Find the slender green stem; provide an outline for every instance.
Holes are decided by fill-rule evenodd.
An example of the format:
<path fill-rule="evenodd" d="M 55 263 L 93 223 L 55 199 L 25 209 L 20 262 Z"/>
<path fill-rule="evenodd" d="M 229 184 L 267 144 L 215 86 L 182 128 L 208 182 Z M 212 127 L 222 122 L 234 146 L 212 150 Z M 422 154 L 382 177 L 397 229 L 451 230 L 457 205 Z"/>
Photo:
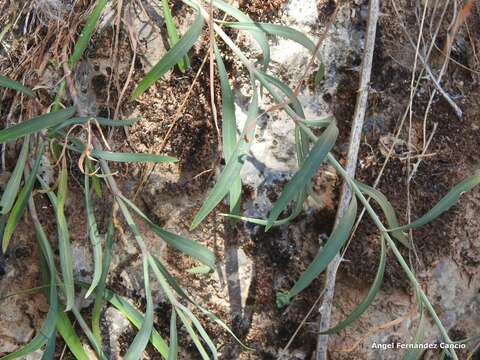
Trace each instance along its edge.
<path fill-rule="evenodd" d="M 418 282 L 414 274 L 406 262 L 383 224 L 376 213 L 353 180 L 350 177 L 342 166 L 330 152 L 327 156 L 328 161 L 334 167 L 350 186 L 360 201 L 364 206 L 373 221 L 385 238 L 388 244 L 408 278 L 418 294 L 422 302 L 426 307 L 431 316 L 438 328 L 445 342 L 449 344 L 453 344 L 453 342 L 450 338 L 447 331 L 440 320 L 428 298 Z M 302 128 L 313 141 L 317 141 L 317 138 L 309 128 L 303 124 L 299 123 Z M 451 349 L 451 355 L 453 359 L 458 360 L 457 356 L 454 349 Z"/>

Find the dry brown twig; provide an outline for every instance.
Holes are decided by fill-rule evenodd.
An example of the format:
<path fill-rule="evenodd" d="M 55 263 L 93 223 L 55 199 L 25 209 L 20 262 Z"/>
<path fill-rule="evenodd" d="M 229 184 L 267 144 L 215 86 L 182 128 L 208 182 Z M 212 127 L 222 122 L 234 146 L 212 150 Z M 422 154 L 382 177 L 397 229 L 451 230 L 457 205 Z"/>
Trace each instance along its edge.
<path fill-rule="evenodd" d="M 367 104 L 376 33 L 377 24 L 379 13 L 379 0 L 370 0 L 369 5 L 369 12 L 364 55 L 362 63 L 361 78 L 350 138 L 350 142 L 347 156 L 346 171 L 351 178 L 354 178 L 356 169 L 361 136 Z M 321 318 L 319 326 L 319 332 L 322 333 L 330 328 L 332 303 L 334 294 L 337 270 L 342 260 L 341 256 L 337 255 L 327 268 L 325 295 L 321 306 L 319 310 L 321 314 Z M 342 188 L 340 201 L 336 216 L 335 225 L 336 227 L 348 207 L 352 194 L 348 185 L 345 181 Z M 328 335 L 319 335 L 317 341 L 317 347 L 316 360 L 327 360 L 328 339 Z"/>

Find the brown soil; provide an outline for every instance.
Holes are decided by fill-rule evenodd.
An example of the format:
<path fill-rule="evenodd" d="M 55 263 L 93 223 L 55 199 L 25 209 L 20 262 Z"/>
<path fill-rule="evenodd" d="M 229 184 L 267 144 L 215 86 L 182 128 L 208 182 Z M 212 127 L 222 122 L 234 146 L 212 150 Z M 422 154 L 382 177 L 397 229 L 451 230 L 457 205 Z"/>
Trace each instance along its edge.
<path fill-rule="evenodd" d="M 184 273 L 196 263 L 169 248 L 162 250 L 162 257 L 179 281 L 205 306 L 227 321 L 242 340 L 256 351 L 244 353 L 232 339 L 211 322 L 205 321 L 205 328 L 220 347 L 223 359 L 274 359 L 289 340 L 316 299 L 324 284 L 321 276 L 285 310 L 279 310 L 275 303 L 275 292 L 291 286 L 318 252 L 320 234 L 329 234 L 333 226 L 338 183 L 325 185 L 329 189 L 330 207 L 307 210 L 291 224 L 266 233 L 258 227 L 240 223 L 232 230 L 213 213 L 194 233 L 188 234 L 188 227 L 214 181 L 219 162 L 217 136 L 212 115 L 207 64 L 201 74 L 167 142 L 163 153 L 176 156 L 180 164 L 168 168 L 164 177 L 160 166 L 145 185 L 137 202 L 153 220 L 214 249 L 220 261 L 225 261 L 226 248 L 241 246 L 253 263 L 254 272 L 243 316 L 231 313 L 216 278 Z M 452 94 L 460 94 L 458 101 L 465 113 L 463 119 L 458 119 L 443 98 L 436 95 L 427 125 L 428 134 L 433 128 L 433 122 L 438 124 L 428 152 L 436 154 L 422 161 L 410 186 L 412 219 L 421 216 L 455 184 L 473 172 L 480 165 L 479 75 L 452 63 L 446 76 L 445 90 Z M 403 51 L 407 43 L 402 29 L 391 19 L 396 17 L 388 2 L 381 7 L 385 16 L 379 23 L 368 111 L 359 158 L 358 179 L 368 184 L 374 182 L 385 160 L 380 142 L 384 136 L 395 133 L 408 101 L 411 72 L 412 51 Z M 452 259 L 468 279 L 477 279 L 480 262 L 479 223 L 480 193 L 477 189 L 462 197 L 461 202 L 436 221 L 413 232 L 416 252 L 401 251 L 411 261 L 422 280 L 431 280 L 434 267 L 444 258 Z M 175 71 L 157 83 L 136 103 L 123 106 L 122 113 L 142 116 L 142 120 L 130 128 L 126 139 L 122 128 L 113 132 L 114 149 L 121 151 L 152 151 L 162 144 L 179 107 L 192 82 L 204 56 L 203 41 L 192 54 L 192 67 L 184 74 Z M 373 224 L 365 217 L 347 251 L 340 272 L 334 319 L 341 318 L 358 303 L 376 273 L 379 253 L 378 234 Z M 319 95 L 328 100 L 340 130 L 340 137 L 334 152 L 341 157 L 345 153 L 357 94 L 359 58 L 352 58 L 348 67 L 338 69 L 338 88 L 333 96 Z M 7 268 L 14 268 L 29 281 L 17 278 L 4 293 L 36 285 L 38 273 L 37 260 L 33 234 L 19 234 L 8 256 L 0 255 L 0 282 Z M 379 188 L 392 202 L 401 223 L 406 222 L 407 196 L 407 166 L 405 160 L 395 155 L 385 169 Z M 409 284 L 393 256 L 389 253 L 383 288 L 386 294 L 398 294 L 399 303 L 413 297 Z M 315 314 L 300 331 L 290 346 L 290 359 L 296 359 L 294 351 L 303 359 L 310 359 L 314 353 L 318 318 Z M 74 220 L 70 224 L 73 241 L 86 241 L 83 227 L 84 213 L 81 187 L 71 180 L 68 214 Z M 413 145 L 421 150 L 424 112 L 433 87 L 425 80 L 420 95 L 415 98 L 412 123 Z M 126 258 L 109 280 L 109 286 L 118 293 L 127 297 L 140 309 L 144 311 L 145 302 L 140 291 L 129 290 L 121 276 L 121 270 L 138 261 L 138 254 Z M 284 0 L 242 1 L 240 7 L 258 21 L 276 20 Z M 122 166 L 112 168 L 119 171 L 119 181 L 126 193 L 133 193 L 144 170 L 141 166 Z M 107 77 L 99 77 L 94 80 L 103 116 L 113 112 L 119 94 L 112 85 L 110 103 L 107 103 Z M 343 348 L 369 331 L 372 320 L 364 320 L 333 340 Z M 164 335 L 168 334 L 170 307 L 161 303 L 156 309 L 156 328 Z M 109 54 L 102 52 L 114 34 L 108 33 L 96 40 L 88 55 L 93 58 L 105 58 Z M 463 318 L 452 331 L 452 337 L 460 339 L 472 334 L 471 324 Z M 101 199 L 96 199 L 97 219 L 102 233 L 110 212 Z M 200 358 L 182 330 L 179 335 L 185 358 Z M 472 17 L 471 25 L 474 47 L 480 53 L 480 32 L 477 18 Z M 363 347 L 359 354 L 331 353 L 332 359 L 368 359 Z M 451 56 L 465 66 L 480 67 L 459 49 Z M 389 302 L 374 305 L 386 314 L 401 315 L 401 311 Z M 413 27 L 416 21 L 410 4 L 402 4 L 406 23 Z M 3 123 L 13 99 L 10 94 L 3 99 L 0 115 Z M 128 330 L 121 337 L 122 346 L 126 349 L 136 333 Z M 120 48 L 121 58 L 130 59 L 131 52 L 124 38 Z M 331 2 L 320 2 L 322 20 L 331 12 Z M 31 309 L 24 309 L 37 329 L 41 318 Z M 131 84 L 135 84 L 143 75 L 140 61 L 136 66 Z M 54 223 L 45 218 L 45 225 L 50 234 L 56 233 Z M 160 359 L 150 346 L 147 353 L 151 359 Z M 154 237 L 146 236 L 148 244 L 159 247 Z M 126 80 L 127 73 L 123 70 L 119 75 L 120 84 Z M 408 133 L 404 129 L 399 138 L 407 141 Z M 72 169 L 74 178 L 81 179 L 78 169 Z M 29 306 L 30 302 L 18 300 L 18 306 Z M 365 21 L 356 19 L 355 26 L 365 26 Z M 478 286 L 465 279 L 464 287 Z M 470 239 L 470 246 L 460 245 L 465 238 Z M 63 343 L 57 342 L 58 354 L 62 351 Z M 174 15 L 181 13 L 182 8 L 174 7 Z M 177 205 L 183 207 L 180 213 L 173 212 Z M 222 203 L 217 212 L 228 211 Z M 316 190 L 323 189 L 320 177 Z M 359 12 L 361 5 L 351 5 Z M 14 162 L 6 158 L 10 168 Z M 72 358 L 67 350 L 65 359 Z M 216 103 L 219 109 L 218 87 Z M 250 196 L 245 188 L 245 200 Z M 232 60 L 228 65 L 236 68 Z"/>

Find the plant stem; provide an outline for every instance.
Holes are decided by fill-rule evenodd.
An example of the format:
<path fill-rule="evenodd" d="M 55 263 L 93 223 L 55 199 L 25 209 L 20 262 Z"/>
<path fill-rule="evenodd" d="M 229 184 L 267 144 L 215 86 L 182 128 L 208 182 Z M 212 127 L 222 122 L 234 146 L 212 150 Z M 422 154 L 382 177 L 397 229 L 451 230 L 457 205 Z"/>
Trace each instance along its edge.
<path fill-rule="evenodd" d="M 387 230 L 369 203 L 355 183 L 348 175 L 341 165 L 332 154 L 328 153 L 327 159 L 348 183 L 351 187 L 353 191 L 364 206 L 375 224 L 384 236 L 388 244 L 408 278 L 418 294 L 421 300 L 426 307 L 438 328 L 445 342 L 451 344 L 453 343 L 449 336 L 447 331 L 440 320 L 428 298 L 419 283 L 415 276 L 398 249 L 395 243 L 390 236 Z M 453 348 L 451 352 L 452 359 L 459 360 Z"/>
<path fill-rule="evenodd" d="M 422 302 L 426 307 L 431 316 L 438 328 L 445 342 L 449 344 L 455 344 L 450 338 L 447 331 L 440 320 L 428 298 L 419 283 L 414 274 L 402 256 L 395 243 L 390 236 L 388 231 L 380 220 L 378 216 L 365 197 L 353 180 L 342 166 L 330 152 L 327 156 L 327 160 L 336 170 L 348 184 L 357 197 L 364 206 L 373 221 L 379 230 L 384 236 L 388 244 L 415 290 L 418 294 Z M 311 130 L 305 125 L 299 122 L 299 124 L 308 136 L 315 142 L 318 140 Z M 455 360 L 459 360 L 454 349 L 451 349 L 451 357 Z"/>
<path fill-rule="evenodd" d="M 351 132 L 346 167 L 346 172 L 349 178 L 354 179 L 358 158 L 358 154 L 365 115 L 367 107 L 373 57 L 380 0 L 370 0 L 369 5 L 369 14 L 367 27 L 365 47 L 362 64 L 360 83 Z M 329 329 L 331 325 L 331 313 L 335 287 L 337 270 L 342 260 L 341 254 L 337 254 L 328 267 L 326 277 L 325 294 L 320 309 L 321 318 L 319 325 L 319 334 L 317 340 L 316 360 L 327 360 L 328 340 L 329 336 L 322 333 Z M 335 220 L 336 227 L 344 215 L 347 209 L 351 199 L 352 193 L 347 181 L 345 181 L 342 187 L 341 196 Z"/>

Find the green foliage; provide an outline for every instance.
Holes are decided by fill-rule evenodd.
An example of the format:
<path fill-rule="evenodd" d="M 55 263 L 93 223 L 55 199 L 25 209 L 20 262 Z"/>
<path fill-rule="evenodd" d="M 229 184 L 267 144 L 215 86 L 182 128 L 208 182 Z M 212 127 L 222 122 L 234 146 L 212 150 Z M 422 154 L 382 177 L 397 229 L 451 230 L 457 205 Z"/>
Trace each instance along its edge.
<path fill-rule="evenodd" d="M 89 16 L 76 42 L 72 53 L 69 59 L 69 64 L 71 68 L 80 60 L 88 46 L 90 40 L 95 30 L 98 21 L 101 15 L 103 10 L 107 4 L 109 0 L 98 0 L 92 12 Z"/>
<path fill-rule="evenodd" d="M 131 201 L 121 194 L 108 167 L 108 162 L 177 162 L 175 157 L 152 154 L 125 153 L 105 151 L 94 142 L 93 150 L 83 139 L 66 135 L 73 126 L 97 123 L 101 126 L 124 126 L 133 124 L 137 119 L 120 121 L 102 118 L 73 117 L 76 108 L 71 107 L 34 118 L 0 131 L 0 144 L 24 138 L 17 163 L 0 201 L 0 216 L 5 225 L 1 247 L 5 252 L 27 205 L 32 216 L 49 283 L 49 309 L 45 322 L 37 335 L 26 345 L 1 359 L 14 359 L 23 357 L 47 344 L 44 358 L 52 355 L 55 348 L 56 329 L 76 358 L 87 359 L 80 336 L 76 333 L 69 315 L 73 314 L 82 331 L 101 359 L 106 359 L 101 347 L 100 319 L 105 300 L 115 307 L 139 330 L 125 355 L 125 359 L 140 359 L 149 341 L 165 360 L 177 360 L 180 322 L 203 360 L 217 359 L 217 347 L 195 314 L 185 304 L 191 304 L 195 310 L 214 322 L 233 337 L 248 350 L 221 319 L 197 303 L 171 274 L 159 258 L 150 252 L 130 211 L 135 212 L 155 234 L 176 250 L 201 262 L 191 272 L 202 273 L 214 270 L 216 262 L 213 252 L 203 245 L 168 231 L 153 222 Z M 254 22 L 237 8 L 220 0 L 212 0 L 213 6 L 238 22 L 221 22 L 232 30 L 248 31 L 259 45 L 263 54 L 261 69 L 256 66 L 214 20 L 213 28 L 218 37 L 213 44 L 222 96 L 222 146 L 225 166 L 191 224 L 191 229 L 198 227 L 223 199 L 229 195 L 231 217 L 265 226 L 265 230 L 287 224 L 302 212 L 304 202 L 309 193 L 313 197 L 311 180 L 324 162 L 328 161 L 351 188 L 353 195 L 348 208 L 317 255 L 290 290 L 277 293 L 278 307 L 287 305 L 322 273 L 350 237 L 357 212 L 357 199 L 363 205 L 379 230 L 381 242 L 379 263 L 374 281 L 362 302 L 341 322 L 325 333 L 333 333 L 345 329 L 365 312 L 379 292 L 384 275 L 387 247 L 391 250 L 417 292 L 421 307 L 421 316 L 414 342 L 422 342 L 424 331 L 424 308 L 428 311 L 446 342 L 451 342 L 445 329 L 409 267 L 390 236 L 406 246 L 410 245 L 402 231 L 422 226 L 434 220 L 454 205 L 464 193 L 480 183 L 480 172 L 476 173 L 455 186 L 429 212 L 412 223 L 400 226 L 393 207 L 380 191 L 352 179 L 331 153 L 339 133 L 334 118 L 307 119 L 296 93 L 286 84 L 269 73 L 270 51 L 267 36 L 279 36 L 297 42 L 319 58 L 315 44 L 303 34 L 285 26 Z M 240 173 L 255 137 L 256 122 L 259 116 L 259 89 L 265 89 L 267 94 L 294 122 L 298 169 L 275 203 L 267 219 L 255 219 L 242 216 L 240 210 L 242 187 Z M 69 177 L 66 159 L 71 155 L 69 151 L 89 155 L 84 176 L 84 191 L 87 225 L 94 261 L 94 273 L 91 285 L 74 280 L 70 239 L 65 209 L 68 192 Z M 117 211 L 122 214 L 141 252 L 146 302 L 145 314 L 140 313 L 127 300 L 105 288 L 112 256 Z M 209 11 L 187 0 L 183 1 L 196 11 L 196 18 L 183 37 L 179 38 L 166 0 L 161 0 L 171 47 L 165 55 L 137 85 L 131 96 L 135 100 L 176 64 L 183 72 L 188 66 L 188 53 L 202 34 Z M 221 40 L 248 70 L 252 96 L 243 130 L 238 137 L 233 93 L 229 83 L 229 75 L 216 42 Z M 54 256 L 45 233 L 35 214 L 32 192 L 37 178 L 54 208 L 57 227 L 61 277 L 57 276 Z M 155 330 L 150 269 L 172 308 L 170 323 L 170 344 Z M 66 145 L 56 183 L 58 187 L 56 195 L 38 174 L 47 135 L 51 145 L 61 151 L 59 144 Z M 103 235 L 98 232 L 92 198 L 92 188 L 99 196 L 103 196 L 99 179 L 104 179 L 112 193 L 113 207 L 104 249 L 102 245 Z M 72 68 L 83 56 L 107 1 L 99 0 L 88 18 L 68 60 Z M 96 293 L 92 314 L 92 331 L 83 319 L 75 304 L 75 283 L 87 290 L 86 296 Z M 33 97 L 35 93 L 21 84 L 0 75 L 0 85 Z M 389 229 L 384 226 L 364 195 L 372 198 L 381 208 Z M 36 144 L 39 150 L 22 187 L 22 178 Z M 321 61 L 314 81 L 317 85 L 324 76 L 324 67 Z M 99 173 L 92 176 L 92 159 L 100 164 Z M 293 210 L 284 218 L 278 218 L 293 202 Z M 417 359 L 421 354 L 408 352 L 405 359 Z M 318 138 L 312 131 L 313 127 L 322 132 Z M 52 109 L 58 109 L 60 105 L 58 96 Z M 60 151 L 56 151 L 53 158 L 57 162 Z M 448 352 L 455 360 L 457 354 Z"/>
<path fill-rule="evenodd" d="M 75 107 L 71 107 L 66 109 L 46 114 L 23 122 L 0 131 L 0 143 L 10 142 L 24 136 L 32 134 L 40 131 L 57 125 L 72 117 L 75 112 Z"/>
<path fill-rule="evenodd" d="M 20 192 L 16 201 L 9 215 L 8 220 L 4 229 L 2 243 L 2 250 L 4 254 L 6 252 L 11 238 L 23 214 L 26 207 L 35 182 L 36 177 L 40 164 L 44 147 L 43 145 L 42 145 L 38 156 L 25 182 L 24 186 Z"/>
<path fill-rule="evenodd" d="M 283 292 L 277 293 L 277 304 L 280 308 L 286 305 L 291 301 L 291 299 L 311 284 L 312 281 L 322 272 L 326 269 L 328 265 L 339 251 L 345 242 L 347 241 L 356 218 L 357 210 L 357 201 L 355 197 L 353 197 L 346 212 L 337 225 L 324 246 L 319 253 L 305 271 L 300 277 L 292 288 L 287 292 Z"/>
<path fill-rule="evenodd" d="M 15 90 L 33 98 L 35 97 L 35 95 L 32 90 L 18 82 L 10 79 L 2 75 L 0 75 L 0 87 L 3 87 Z"/>
<path fill-rule="evenodd" d="M 167 0 L 162 0 L 162 5 L 164 17 L 168 35 L 168 40 L 170 47 L 174 46 L 179 40 L 179 36 L 173 18 L 171 14 L 169 5 Z M 181 72 L 185 72 L 189 65 L 189 60 L 186 54 L 177 64 L 177 65 Z"/>
<path fill-rule="evenodd" d="M 382 283 L 385 270 L 386 258 L 385 240 L 384 240 L 383 236 L 380 236 L 381 242 L 380 256 L 379 263 L 376 275 L 372 284 L 368 292 L 362 302 L 343 320 L 332 328 L 327 330 L 324 334 L 330 334 L 338 332 L 344 329 L 359 318 L 367 309 L 371 304 L 379 291 Z"/>
<path fill-rule="evenodd" d="M 280 214 L 292 199 L 297 195 L 299 190 L 305 189 L 325 158 L 328 153 L 332 148 L 338 135 L 338 130 L 335 123 L 332 122 L 319 138 L 317 143 L 315 144 L 310 153 L 294 176 L 284 189 L 278 200 L 275 203 L 267 220 L 266 229 L 267 230 L 272 227 L 272 226 Z"/>
<path fill-rule="evenodd" d="M 94 291 L 96 287 L 99 283 L 101 279 L 102 273 L 102 245 L 98 230 L 97 224 L 95 218 L 94 211 L 92 205 L 90 187 L 90 181 L 88 173 L 91 171 L 90 161 L 88 161 L 86 171 L 84 175 L 84 191 L 85 205 L 87 217 L 87 222 L 89 237 L 91 243 L 93 256 L 94 271 L 91 286 L 87 291 L 85 297 L 87 297 Z"/>
<path fill-rule="evenodd" d="M 185 34 L 162 58 L 138 84 L 131 96 L 132 99 L 136 99 L 140 96 L 155 82 L 159 79 L 169 70 L 183 58 L 193 46 L 201 34 L 204 24 L 204 19 L 199 13 L 194 22 Z"/>
<path fill-rule="evenodd" d="M 143 268 L 144 266 L 144 276 L 146 301 L 147 303 L 145 316 L 141 327 L 127 351 L 128 352 L 124 355 L 124 359 L 129 360 L 135 360 L 139 359 L 143 357 L 143 352 L 148 344 L 149 340 L 153 327 L 153 304 L 150 286 L 149 277 L 149 272 L 148 270 L 149 266 L 147 261 L 144 261 Z"/>
<path fill-rule="evenodd" d="M 5 215 L 9 213 L 14 203 L 18 193 L 29 151 L 29 138 L 27 135 L 24 140 L 20 154 L 19 154 L 17 162 L 3 193 L 0 202 L 0 214 Z"/>

